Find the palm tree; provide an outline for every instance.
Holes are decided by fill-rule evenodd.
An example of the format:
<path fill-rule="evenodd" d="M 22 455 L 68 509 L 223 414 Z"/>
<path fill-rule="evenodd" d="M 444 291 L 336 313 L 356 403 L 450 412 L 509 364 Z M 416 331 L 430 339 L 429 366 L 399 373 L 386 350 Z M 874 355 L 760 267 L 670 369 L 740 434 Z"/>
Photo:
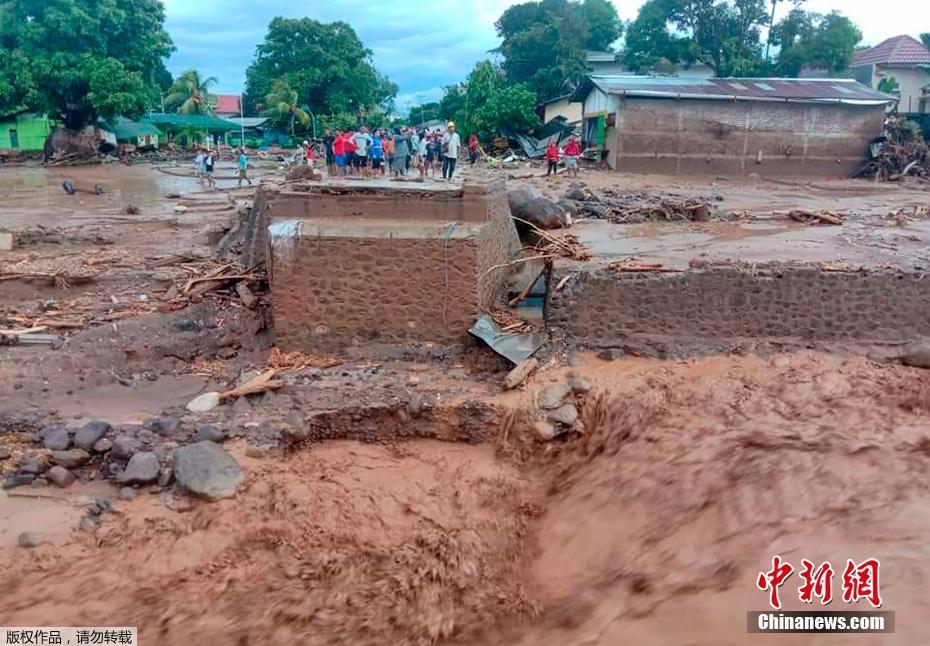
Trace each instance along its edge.
<path fill-rule="evenodd" d="M 214 76 L 202 80 L 198 71 L 192 69 L 185 72 L 175 80 L 165 100 L 165 105 L 169 107 L 176 107 L 176 111 L 180 114 L 201 115 L 214 115 L 216 96 L 209 94 L 209 88 L 218 81 Z"/>
<path fill-rule="evenodd" d="M 310 121 L 310 115 L 297 104 L 298 94 L 285 79 L 273 82 L 271 90 L 266 97 L 266 108 L 262 113 L 278 123 L 288 123 L 290 134 L 294 134 L 295 121 L 299 123 L 306 128 Z"/>

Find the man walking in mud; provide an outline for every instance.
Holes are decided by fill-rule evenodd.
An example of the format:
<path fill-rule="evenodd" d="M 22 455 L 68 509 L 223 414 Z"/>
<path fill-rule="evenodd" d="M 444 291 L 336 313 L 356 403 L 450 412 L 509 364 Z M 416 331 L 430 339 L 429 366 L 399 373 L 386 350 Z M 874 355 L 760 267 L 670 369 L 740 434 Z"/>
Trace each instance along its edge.
<path fill-rule="evenodd" d="M 249 186 L 253 185 L 247 175 L 248 163 L 248 155 L 247 157 L 244 147 L 238 152 L 240 153 L 237 160 L 238 178 L 238 187 L 241 188 L 243 180 L 247 181 Z"/>

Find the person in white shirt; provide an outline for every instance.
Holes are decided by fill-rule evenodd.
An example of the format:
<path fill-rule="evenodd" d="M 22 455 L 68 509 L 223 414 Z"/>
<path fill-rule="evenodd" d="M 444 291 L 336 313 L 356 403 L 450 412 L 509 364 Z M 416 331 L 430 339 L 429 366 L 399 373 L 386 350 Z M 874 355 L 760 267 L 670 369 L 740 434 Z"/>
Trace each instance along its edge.
<path fill-rule="evenodd" d="M 448 132 L 443 136 L 443 162 L 442 166 L 443 174 L 443 178 L 451 180 L 453 176 L 456 164 L 458 152 L 461 143 L 459 134 L 456 131 L 456 127 L 454 122 L 448 122 Z"/>
<path fill-rule="evenodd" d="M 195 166 L 196 176 L 201 184 L 203 183 L 204 179 L 204 164 L 205 156 L 203 151 L 198 151 L 198 154 L 196 155 L 194 164 Z"/>

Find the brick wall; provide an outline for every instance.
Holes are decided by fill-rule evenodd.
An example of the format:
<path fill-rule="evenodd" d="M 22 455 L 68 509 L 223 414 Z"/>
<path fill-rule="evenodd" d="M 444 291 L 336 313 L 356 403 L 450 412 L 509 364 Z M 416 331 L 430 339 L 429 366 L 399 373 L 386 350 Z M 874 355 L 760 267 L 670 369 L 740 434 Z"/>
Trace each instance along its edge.
<path fill-rule="evenodd" d="M 813 266 L 775 265 L 754 270 L 731 266 L 697 269 L 675 274 L 618 273 L 603 269 L 583 271 L 560 292 L 550 295 L 546 320 L 583 346 L 598 347 L 617 345 L 625 338 L 641 335 L 718 339 L 741 337 L 798 337 L 823 340 L 854 339 L 877 341 L 902 341 L 930 333 L 930 276 L 886 270 L 866 273 L 824 272 Z M 556 284 L 565 275 L 577 270 L 557 263 L 551 281 Z"/>
<path fill-rule="evenodd" d="M 272 299 L 277 340 L 282 347 L 315 350 L 338 350 L 348 344 L 370 342 L 452 342 L 462 340 L 478 315 L 493 308 L 511 271 L 500 266 L 513 258 L 520 246 L 501 181 L 490 185 L 465 188 L 472 221 L 458 222 L 448 229 L 441 221 L 450 206 L 439 207 L 440 222 L 425 223 L 419 217 L 404 221 L 404 226 L 358 228 L 350 217 L 326 219 L 326 224 L 314 234 L 314 218 L 302 220 L 302 227 L 294 235 L 270 240 Z M 278 221 L 276 200 L 268 211 L 272 227 Z M 479 201 L 482 209 L 480 221 L 474 210 Z"/>
<path fill-rule="evenodd" d="M 608 161 L 616 169 L 625 171 L 688 174 L 722 173 L 727 174 L 763 173 L 812 174 L 831 176 L 847 176 L 866 162 L 868 141 L 881 134 L 884 115 L 883 106 L 822 105 L 741 101 L 646 99 L 622 99 L 617 114 L 616 136 L 609 139 Z"/>

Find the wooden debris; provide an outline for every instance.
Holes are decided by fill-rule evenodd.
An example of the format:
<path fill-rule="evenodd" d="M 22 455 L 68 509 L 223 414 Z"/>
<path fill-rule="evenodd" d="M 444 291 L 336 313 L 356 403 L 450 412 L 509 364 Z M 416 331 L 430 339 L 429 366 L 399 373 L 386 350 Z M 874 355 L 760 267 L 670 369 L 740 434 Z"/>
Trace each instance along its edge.
<path fill-rule="evenodd" d="M 490 316 L 503 332 L 514 334 L 529 334 L 535 332 L 535 328 L 530 324 L 516 316 L 511 312 L 503 310 L 499 310 L 490 312 Z"/>
<path fill-rule="evenodd" d="M 504 385 L 505 389 L 513 389 L 524 383 L 528 378 L 538 367 L 539 363 L 537 359 L 533 358 L 528 358 L 520 363 L 512 370 L 508 374 L 505 378 Z"/>
<path fill-rule="evenodd" d="M 235 289 L 244 306 L 248 309 L 253 309 L 257 303 L 257 299 L 250 289 L 248 287 L 244 281 L 236 282 Z"/>
<path fill-rule="evenodd" d="M 799 222 L 811 225 L 823 224 L 836 225 L 843 225 L 843 215 L 825 211 L 816 212 L 800 209 L 796 209 L 788 212 L 788 217 Z"/>
<path fill-rule="evenodd" d="M 675 273 L 680 271 L 679 269 L 667 268 L 661 263 L 653 262 L 639 261 L 632 259 L 611 262 L 607 268 L 614 271 L 634 273 L 649 272 Z"/>
<path fill-rule="evenodd" d="M 578 240 L 577 236 L 570 234 L 553 235 L 530 222 L 512 215 L 513 219 L 529 226 L 542 241 L 532 249 L 543 253 L 546 258 L 565 257 L 577 260 L 586 260 L 590 258 L 589 252 Z"/>
<path fill-rule="evenodd" d="M 535 285 L 539 280 L 547 271 L 547 266 L 544 264 L 540 270 L 519 294 L 508 302 L 509 307 L 515 306 L 520 302 L 527 298 Z"/>
<path fill-rule="evenodd" d="M 297 351 L 287 353 L 283 352 L 277 347 L 273 347 L 270 352 L 266 365 L 270 368 L 280 370 L 298 371 L 307 368 L 328 368 L 343 364 L 342 360 L 335 357 L 310 355 Z"/>
<path fill-rule="evenodd" d="M 901 117 L 886 120 L 883 139 L 878 154 L 852 174 L 852 178 L 865 177 L 878 181 L 897 181 L 909 175 L 920 177 L 930 177 L 930 146 L 925 142 L 918 124 Z"/>
<path fill-rule="evenodd" d="M 272 368 L 236 388 L 220 393 L 220 399 L 233 399 L 248 395 L 259 394 L 267 391 L 281 389 L 285 384 L 272 378 L 278 373 L 276 369 Z"/>

